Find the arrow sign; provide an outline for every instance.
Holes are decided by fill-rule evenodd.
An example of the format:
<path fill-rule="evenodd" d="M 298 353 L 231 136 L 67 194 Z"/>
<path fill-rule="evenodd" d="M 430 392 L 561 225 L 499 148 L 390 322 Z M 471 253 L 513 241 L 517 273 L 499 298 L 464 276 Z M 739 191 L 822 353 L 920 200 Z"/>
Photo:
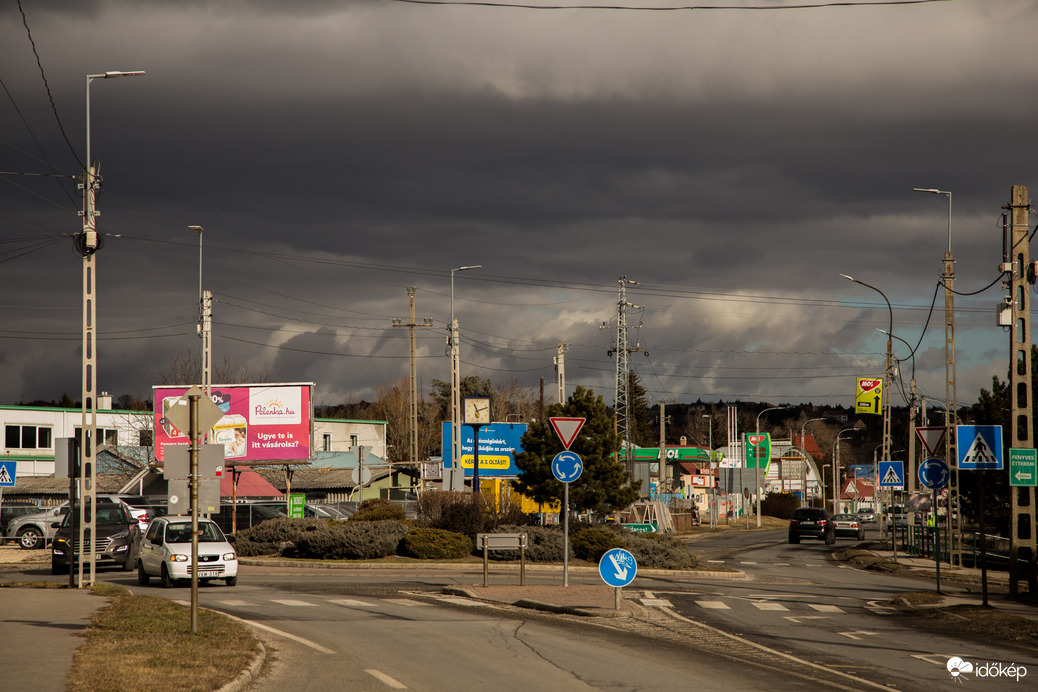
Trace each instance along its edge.
<path fill-rule="evenodd" d="M 599 562 L 599 572 L 602 579 L 610 586 L 618 588 L 628 585 L 635 577 L 637 573 L 637 564 L 633 554 L 622 548 L 614 548 L 605 553 Z"/>
<path fill-rule="evenodd" d="M 567 450 L 557 454 L 554 458 L 552 464 L 553 475 L 560 481 L 564 483 L 570 483 L 578 479 L 582 472 L 582 460 L 576 453 Z"/>
<path fill-rule="evenodd" d="M 586 421 L 586 418 L 570 417 L 550 417 L 550 421 L 552 426 L 563 444 L 564 448 L 568 450 Z"/>
<path fill-rule="evenodd" d="M 929 456 L 936 457 L 945 440 L 947 428 L 943 426 L 936 426 L 932 427 L 917 427 L 916 432 L 917 436 L 922 443 Z"/>
<path fill-rule="evenodd" d="M 1038 486 L 1038 473 L 1038 452 L 1033 448 L 1011 448 L 1009 452 L 1010 460 L 1009 464 L 1010 486 L 1025 487 L 1033 487 Z"/>

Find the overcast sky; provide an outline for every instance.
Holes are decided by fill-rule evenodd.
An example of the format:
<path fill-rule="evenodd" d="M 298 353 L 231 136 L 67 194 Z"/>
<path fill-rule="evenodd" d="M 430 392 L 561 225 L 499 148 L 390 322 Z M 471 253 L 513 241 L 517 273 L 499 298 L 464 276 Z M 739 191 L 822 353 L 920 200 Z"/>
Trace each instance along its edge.
<path fill-rule="evenodd" d="M 432 318 L 434 327 L 416 330 L 421 388 L 451 377 L 444 342 L 451 311 L 451 268 L 483 265 L 454 275 L 454 310 L 462 329 L 462 374 L 554 389 L 556 343 L 565 342 L 566 384 L 591 387 L 613 402 L 619 278 L 626 276 L 631 361 L 654 403 L 731 400 L 852 405 L 856 378 L 882 374 L 888 312 L 880 294 L 839 277 L 847 273 L 882 290 L 893 304 L 895 335 L 918 347 L 914 364 L 920 391 L 935 403 L 945 399 L 943 292 L 924 333 L 948 241 L 948 197 L 913 190 L 914 186 L 951 191 L 956 290 L 972 293 L 996 280 L 1002 256 L 1001 214 L 1013 185 L 1036 185 L 1038 2 L 977 0 L 809 9 L 643 11 L 428 5 L 381 0 L 232 0 L 22 2 L 29 33 L 15 1 L 0 5 L 0 315 L 0 403 L 81 396 L 82 261 L 71 240 L 82 224 L 75 178 L 27 177 L 9 173 L 80 173 L 86 147 L 85 74 L 146 69 L 146 76 L 91 83 L 91 150 L 105 180 L 97 204 L 106 246 L 97 254 L 99 390 L 144 396 L 174 357 L 197 349 L 198 237 L 187 226 L 203 225 L 203 287 L 214 292 L 214 358 L 284 382 L 314 382 L 319 405 L 366 399 L 408 373 L 408 329 L 392 327 L 392 318 L 408 318 L 408 286 L 416 287 L 417 319 Z M 983 294 L 957 297 L 958 401 L 969 402 L 1008 370 L 1009 336 L 995 325 L 995 307 L 1004 293 L 997 282 Z M 912 369 L 908 345 L 894 341 L 906 381 Z M 785 2 L 726 0 L 725 5 L 775 8 Z"/>

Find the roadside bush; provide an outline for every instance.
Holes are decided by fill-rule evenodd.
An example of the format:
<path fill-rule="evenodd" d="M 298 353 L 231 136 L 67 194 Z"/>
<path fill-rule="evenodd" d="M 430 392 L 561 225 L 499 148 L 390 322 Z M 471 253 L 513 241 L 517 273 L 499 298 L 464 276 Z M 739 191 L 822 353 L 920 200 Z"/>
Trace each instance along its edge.
<path fill-rule="evenodd" d="M 406 536 L 408 529 L 403 522 L 387 520 L 385 521 L 363 521 L 329 525 L 320 529 L 302 534 L 295 543 L 295 552 L 298 557 L 317 559 L 348 559 L 357 560 L 382 558 L 396 554 L 402 540 Z"/>
<path fill-rule="evenodd" d="M 796 496 L 790 493 L 781 493 L 769 492 L 765 497 L 761 504 L 761 511 L 762 515 L 772 516 L 782 519 L 789 519 L 792 517 L 794 510 L 800 506 L 800 499 Z"/>
<path fill-rule="evenodd" d="M 425 526 L 464 534 L 474 541 L 477 533 L 492 531 L 497 524 L 496 516 L 481 496 L 469 493 L 451 492 L 427 492 L 422 494 L 416 504 L 416 512 L 420 523 Z"/>
<path fill-rule="evenodd" d="M 696 567 L 697 562 L 696 557 L 691 551 L 688 546 L 675 536 L 667 534 L 652 534 L 632 533 L 626 539 L 626 549 L 634 555 L 639 567 L 674 569 L 683 569 Z"/>
<path fill-rule="evenodd" d="M 502 533 L 524 533 L 528 536 L 526 552 L 526 559 L 531 562 L 563 562 L 563 534 L 559 527 L 506 525 L 498 528 L 495 532 Z M 487 558 L 499 561 L 520 561 L 520 550 L 489 550 Z"/>
<path fill-rule="evenodd" d="M 460 559 L 470 556 L 473 550 L 473 540 L 466 535 L 440 529 L 430 528 L 412 528 L 405 536 L 403 546 L 406 555 L 428 560 L 443 559 Z"/>
<path fill-rule="evenodd" d="M 625 547 L 626 539 L 616 531 L 600 527 L 587 527 L 579 530 L 570 536 L 570 546 L 574 557 L 584 560 L 597 563 L 608 550 L 615 548 Z"/>
<path fill-rule="evenodd" d="M 383 498 L 373 498 L 362 502 L 355 513 L 348 518 L 348 522 L 362 522 L 391 520 L 402 521 L 405 519 L 405 511 L 400 507 L 393 504 L 388 500 Z"/>
<path fill-rule="evenodd" d="M 326 520 L 315 518 L 298 519 L 286 518 L 278 518 L 265 521 L 238 532 L 234 538 L 235 549 L 239 556 L 278 555 L 289 555 L 294 552 L 295 544 L 299 537 L 305 533 L 327 528 L 328 524 Z"/>

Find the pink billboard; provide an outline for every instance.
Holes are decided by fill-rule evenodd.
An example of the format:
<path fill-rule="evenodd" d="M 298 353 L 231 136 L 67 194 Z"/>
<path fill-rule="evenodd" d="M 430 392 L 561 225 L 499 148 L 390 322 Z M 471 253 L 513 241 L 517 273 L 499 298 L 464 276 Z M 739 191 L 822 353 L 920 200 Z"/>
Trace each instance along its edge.
<path fill-rule="evenodd" d="M 312 383 L 298 384 L 268 384 L 212 385 L 210 391 L 211 399 L 224 415 L 207 433 L 209 443 L 225 445 L 225 460 L 230 461 L 309 460 L 311 453 L 312 421 L 311 394 Z M 155 456 L 158 461 L 164 461 L 166 445 L 189 445 L 188 431 L 179 430 L 166 419 L 165 412 L 191 387 L 185 386 L 166 387 L 157 385 L 154 389 L 154 427 Z"/>

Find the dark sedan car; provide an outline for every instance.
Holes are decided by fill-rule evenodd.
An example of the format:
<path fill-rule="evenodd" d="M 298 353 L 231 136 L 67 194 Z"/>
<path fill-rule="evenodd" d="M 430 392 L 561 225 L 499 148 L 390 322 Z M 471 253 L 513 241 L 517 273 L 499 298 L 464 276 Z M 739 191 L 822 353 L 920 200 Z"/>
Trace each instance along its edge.
<path fill-rule="evenodd" d="M 825 509 L 817 508 L 799 508 L 795 510 L 789 526 L 788 543 L 795 544 L 800 542 L 802 538 L 810 538 L 822 540 L 827 544 L 835 544 L 835 526 L 828 513 Z"/>
<path fill-rule="evenodd" d="M 117 504 L 98 504 L 96 509 L 95 538 L 91 541 L 88 535 L 89 551 L 94 554 L 96 566 L 111 565 L 119 566 L 125 571 L 131 571 L 134 567 L 140 551 L 140 533 L 137 520 L 133 518 L 129 507 L 121 502 Z M 78 535 L 72 535 L 70 523 L 72 512 L 68 512 L 57 527 L 52 546 L 51 565 L 53 574 L 67 573 L 76 558 Z"/>

